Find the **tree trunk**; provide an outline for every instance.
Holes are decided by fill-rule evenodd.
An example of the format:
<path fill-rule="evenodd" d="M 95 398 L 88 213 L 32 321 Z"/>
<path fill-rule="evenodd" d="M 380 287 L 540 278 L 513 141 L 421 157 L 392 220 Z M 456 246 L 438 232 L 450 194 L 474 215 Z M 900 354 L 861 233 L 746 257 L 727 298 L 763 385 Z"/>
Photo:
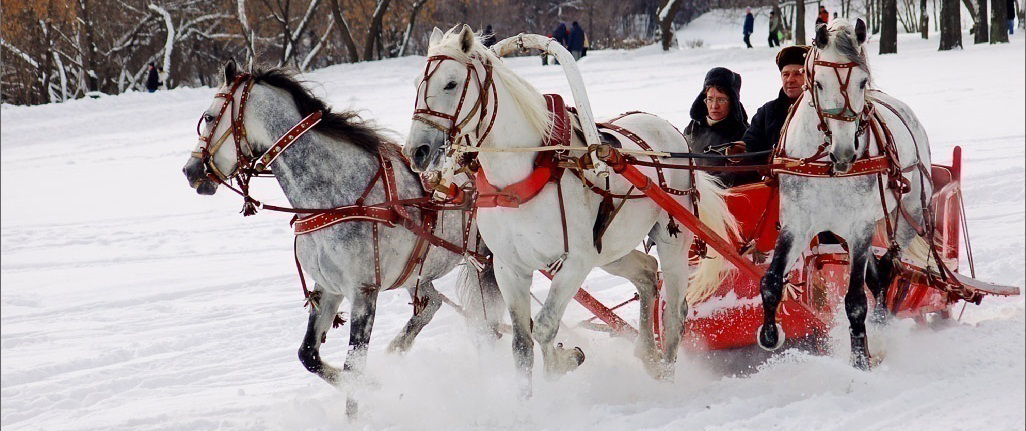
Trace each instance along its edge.
<path fill-rule="evenodd" d="M 978 0 L 979 17 L 974 28 L 974 44 L 988 43 L 990 34 L 988 29 L 987 10 L 987 0 Z M 996 3 L 1004 0 L 993 0 Z"/>
<path fill-rule="evenodd" d="M 255 39 L 255 34 L 251 28 L 246 12 L 246 0 L 237 0 L 237 18 L 242 26 L 242 31 L 249 58 L 247 62 L 251 70 L 256 60 Z"/>
<path fill-rule="evenodd" d="M 977 5 L 973 4 L 972 0 L 961 0 L 970 14 L 970 16 L 974 23 L 974 27 L 979 20 L 977 9 Z"/>
<path fill-rule="evenodd" d="M 960 23 L 960 5 L 958 0 L 941 0 L 941 8 L 940 29 L 941 37 L 939 50 L 944 51 L 963 47 L 962 43 Z"/>
<path fill-rule="evenodd" d="M 920 27 L 921 37 L 924 39 L 928 39 L 929 35 L 929 14 L 927 10 L 927 0 L 921 0 L 920 5 Z"/>
<path fill-rule="evenodd" d="M 1007 17 L 1008 12 L 1006 9 L 1007 5 L 1005 0 L 992 0 L 992 6 L 991 10 L 992 18 L 990 32 L 990 43 L 1009 43 Z"/>
<path fill-rule="evenodd" d="M 795 45 L 806 45 L 805 32 L 805 7 L 804 0 L 798 0 L 796 3 L 794 25 L 794 41 Z"/>
<path fill-rule="evenodd" d="M 415 20 L 420 10 L 429 0 L 418 0 L 413 4 L 407 27 L 399 50 L 397 56 L 401 57 L 405 55 L 415 24 Z"/>
<path fill-rule="evenodd" d="M 93 30 L 94 26 L 90 18 L 88 0 L 79 0 L 77 3 L 79 7 L 79 17 L 81 21 L 81 30 L 85 40 L 80 40 L 79 45 L 83 58 L 84 74 L 86 86 L 86 91 L 98 90 L 99 83 L 96 71 L 95 48 Z"/>
<path fill-rule="evenodd" d="M 663 4 L 658 10 L 657 15 L 659 22 L 661 34 L 660 35 L 662 50 L 669 51 L 673 38 L 673 24 L 674 18 L 681 4 L 681 0 L 665 0 Z"/>
<path fill-rule="evenodd" d="M 380 37 L 381 28 L 383 17 L 391 0 L 377 0 L 377 4 L 374 11 L 369 27 L 364 49 L 363 58 L 366 61 L 373 60 L 375 45 Z"/>
<path fill-rule="evenodd" d="M 347 61 L 351 63 L 359 62 L 360 60 L 359 53 L 350 29 L 343 15 L 339 2 L 344 0 L 330 0 L 332 5 L 332 12 L 335 17 L 335 21 L 347 50 L 348 56 Z"/>
<path fill-rule="evenodd" d="M 884 54 L 897 53 L 897 0 L 883 0 L 882 5 L 880 48 L 880 54 Z"/>

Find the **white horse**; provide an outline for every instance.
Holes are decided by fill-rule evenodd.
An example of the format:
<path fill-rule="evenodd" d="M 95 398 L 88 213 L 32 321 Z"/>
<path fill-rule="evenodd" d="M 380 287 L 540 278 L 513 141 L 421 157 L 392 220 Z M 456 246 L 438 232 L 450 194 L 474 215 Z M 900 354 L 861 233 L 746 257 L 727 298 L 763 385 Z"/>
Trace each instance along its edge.
<path fill-rule="evenodd" d="M 415 338 L 443 303 L 442 295 L 434 288 L 432 281 L 450 272 L 463 260 L 461 255 L 434 246 L 427 251 L 419 267 L 408 265 L 416 250 L 419 237 L 396 221 L 394 226 L 374 220 L 387 213 L 390 207 L 381 205 L 391 200 L 418 198 L 424 194 L 417 177 L 400 158 L 397 147 L 369 123 L 360 120 L 354 111 L 334 112 L 284 69 L 273 69 L 240 75 L 233 61 L 225 66 L 224 83 L 202 117 L 201 141 L 183 171 L 190 184 L 200 194 L 209 195 L 247 168 L 248 161 L 258 159 L 295 125 L 314 113 L 321 113 L 321 121 L 287 147 L 268 164 L 291 205 L 296 208 L 323 209 L 358 206 L 378 208 L 359 210 L 339 222 L 296 236 L 296 257 L 314 281 L 307 331 L 299 351 L 299 358 L 308 371 L 341 388 L 363 375 L 379 291 L 392 287 L 408 289 L 414 302 L 415 312 L 400 334 L 389 344 L 388 351 L 402 353 L 410 349 Z M 351 301 L 349 348 L 343 369 L 325 363 L 318 354 L 344 297 Z M 469 308 L 474 311 L 491 305 L 486 315 L 490 325 L 498 327 L 501 300 L 490 269 L 486 268 L 478 277 L 464 277 L 464 282 L 485 288 L 470 297 L 486 301 Z M 463 243 L 462 234 L 477 235 L 459 211 L 439 211 L 435 234 L 451 244 Z M 404 206 L 413 220 L 422 220 L 422 207 Z M 350 396 L 346 413 L 355 414 L 356 402 Z M 391 166 L 395 176 L 383 170 L 385 165 Z M 393 188 L 391 199 L 385 188 Z M 237 145 L 220 145 L 227 141 Z"/>
<path fill-rule="evenodd" d="M 669 214 L 648 198 L 626 200 L 605 231 L 600 252 L 594 244 L 593 231 L 602 197 L 586 188 L 579 177 L 567 171 L 560 180 L 547 182 L 535 197 L 515 207 L 478 208 L 478 227 L 493 253 L 497 282 L 508 307 L 514 332 L 514 354 L 526 391 L 530 391 L 534 339 L 540 344 L 547 375 L 554 376 L 573 370 L 584 360 L 580 349 L 565 350 L 554 342 L 564 310 L 591 270 L 596 267 L 633 281 L 641 296 L 641 328 L 636 351 L 653 375 L 671 377 L 688 308 L 685 297 L 689 284 L 688 254 L 693 237 L 688 231 L 678 234 Z M 479 164 L 491 184 L 500 189 L 523 180 L 533 172 L 537 153 L 514 151 L 541 146 L 553 127 L 544 97 L 477 40 L 468 25 L 444 33 L 435 28 L 430 39 L 428 65 L 418 87 L 417 109 L 435 112 L 436 122 L 416 115 L 404 149 L 416 172 L 438 173 L 446 163 L 460 159 L 463 148 L 452 145 L 466 137 L 480 144 Z M 712 177 L 696 171 L 693 184 L 687 171 L 664 171 L 669 187 L 700 192 L 700 217 L 723 236 L 736 225 L 723 203 L 723 189 Z M 616 120 L 616 124 L 637 134 L 657 151 L 689 151 L 685 139 L 670 123 L 650 114 L 635 114 Z M 655 282 L 657 263 L 654 258 L 635 249 L 648 236 L 656 243 L 665 281 L 667 303 L 664 328 L 665 346 L 662 353 L 653 345 L 651 311 L 657 288 Z M 539 313 L 531 320 L 530 293 L 533 270 L 556 269 L 549 293 Z M 691 288 L 704 292 L 717 287 L 721 279 L 722 257 L 704 259 L 693 278 Z M 625 179 L 610 176 L 608 190 L 622 195 L 632 188 Z M 580 173 L 593 184 L 606 184 L 592 173 Z M 680 195 L 680 203 L 693 211 L 692 200 Z M 642 168 L 649 175 L 655 177 L 655 169 Z M 623 148 L 640 148 L 629 141 Z"/>
<path fill-rule="evenodd" d="M 871 74 L 866 59 L 866 25 L 860 18 L 854 26 L 844 19 L 836 19 L 817 28 L 814 46 L 806 58 L 806 90 L 792 109 L 775 162 L 787 165 L 779 171 L 781 229 L 772 260 L 761 285 L 765 321 L 758 334 L 759 344 L 766 349 L 777 349 L 784 341 L 782 330 L 775 322 L 783 287 L 783 276 L 793 267 L 801 253 L 817 233 L 829 231 L 847 241 L 851 274 L 845 305 L 850 327 L 853 366 L 867 370 L 870 364 L 866 332 L 867 300 L 863 287 L 866 281 L 877 299 L 876 313 L 882 313 L 886 287 L 891 283 L 890 265 L 903 251 L 928 262 L 928 244 L 915 233 L 929 229 L 928 203 L 933 191 L 928 169 L 931 165 L 929 145 L 925 130 L 907 105 L 882 92 L 871 89 Z M 891 250 L 878 261 L 870 250 L 876 225 L 881 221 L 893 232 Z M 888 135 L 892 136 L 893 147 L 886 144 Z"/>

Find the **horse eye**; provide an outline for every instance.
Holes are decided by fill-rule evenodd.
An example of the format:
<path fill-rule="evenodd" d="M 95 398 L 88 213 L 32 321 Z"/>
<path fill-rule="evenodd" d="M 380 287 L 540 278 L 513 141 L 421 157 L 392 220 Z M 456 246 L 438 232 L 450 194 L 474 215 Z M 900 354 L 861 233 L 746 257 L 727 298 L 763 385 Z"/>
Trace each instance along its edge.
<path fill-rule="evenodd" d="M 818 81 L 815 82 L 817 89 L 818 89 L 822 91 L 823 89 L 823 88 L 822 84 Z"/>
<path fill-rule="evenodd" d="M 203 117 L 204 122 L 208 123 L 212 123 L 214 120 L 215 119 L 213 115 L 209 114 L 204 114 Z"/>
<path fill-rule="evenodd" d="M 860 84 L 860 89 L 865 89 L 867 85 L 868 81 L 869 80 L 863 80 Z"/>
<path fill-rule="evenodd" d="M 458 84 L 454 81 L 449 81 L 444 88 L 444 90 L 450 90 L 454 89 L 457 85 Z"/>

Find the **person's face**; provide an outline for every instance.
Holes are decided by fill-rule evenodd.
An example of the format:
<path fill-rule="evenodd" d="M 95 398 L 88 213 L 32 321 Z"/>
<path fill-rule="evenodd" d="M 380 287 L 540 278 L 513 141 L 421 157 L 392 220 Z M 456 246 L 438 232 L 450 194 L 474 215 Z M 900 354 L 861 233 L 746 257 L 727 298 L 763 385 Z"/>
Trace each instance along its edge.
<path fill-rule="evenodd" d="M 804 73 L 803 66 L 799 65 L 791 64 L 789 65 L 785 65 L 781 71 L 782 87 L 784 92 L 789 98 L 794 99 L 800 96 L 802 92 L 802 87 L 804 80 Z"/>
<path fill-rule="evenodd" d="M 707 108 L 709 118 L 715 121 L 720 121 L 727 117 L 730 113 L 730 100 L 728 95 L 720 91 L 714 87 L 709 87 L 706 92 L 705 104 Z"/>

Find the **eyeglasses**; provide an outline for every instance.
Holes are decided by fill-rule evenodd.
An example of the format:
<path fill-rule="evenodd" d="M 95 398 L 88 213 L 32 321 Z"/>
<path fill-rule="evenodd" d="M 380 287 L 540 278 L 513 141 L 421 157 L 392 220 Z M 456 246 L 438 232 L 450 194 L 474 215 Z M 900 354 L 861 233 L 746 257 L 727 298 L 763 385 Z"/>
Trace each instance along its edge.
<path fill-rule="evenodd" d="M 729 101 L 729 99 L 725 98 L 707 98 L 703 100 L 707 104 L 726 105 Z"/>

